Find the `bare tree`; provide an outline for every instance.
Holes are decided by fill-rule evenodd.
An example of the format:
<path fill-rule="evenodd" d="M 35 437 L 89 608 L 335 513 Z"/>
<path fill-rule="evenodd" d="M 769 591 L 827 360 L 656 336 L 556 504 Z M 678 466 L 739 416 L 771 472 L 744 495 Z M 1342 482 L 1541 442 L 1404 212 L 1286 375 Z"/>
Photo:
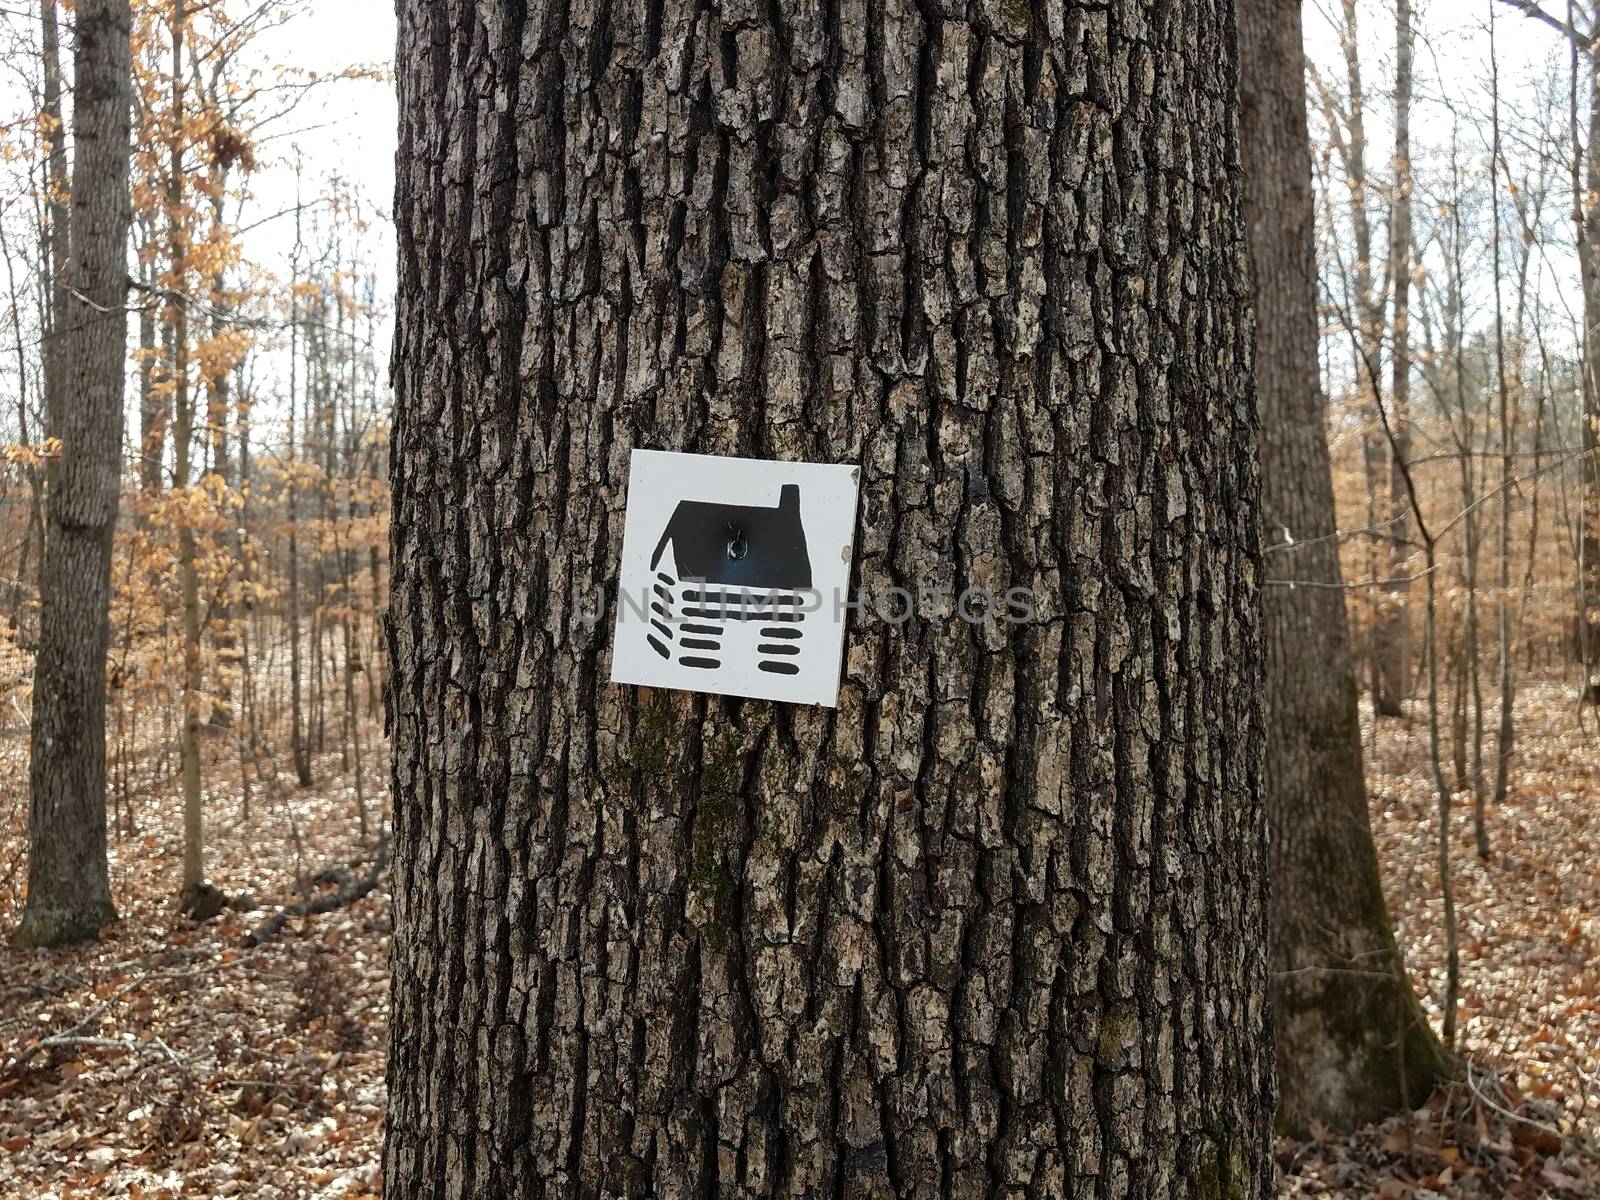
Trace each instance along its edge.
<path fill-rule="evenodd" d="M 1411 551 L 1410 507 L 1403 471 L 1411 452 L 1411 372 L 1410 299 L 1412 290 L 1413 188 L 1410 115 L 1412 97 L 1414 34 L 1410 0 L 1395 0 L 1396 72 L 1395 76 L 1393 181 L 1389 204 L 1389 276 L 1392 301 L 1390 415 L 1393 438 L 1389 450 L 1387 533 L 1391 550 L 1384 590 L 1387 594 L 1378 629 L 1378 705 L 1386 712 L 1396 712 L 1409 692 L 1412 666 L 1409 559 Z"/>
<path fill-rule="evenodd" d="M 385 1185 L 397 1195 L 1095 1196 L 1267 1197 L 1272 1185 L 1259 773 L 1259 530 L 1231 6 L 1172 0 L 1131 23 L 1106 8 L 999 3 L 969 24 L 936 5 L 848 0 L 828 10 L 746 5 L 735 22 L 692 3 L 607 8 L 582 0 L 516 9 L 406 0 L 402 9 L 392 627 L 396 923 Z M 852 618 L 843 691 L 835 712 L 605 685 L 610 634 L 583 616 L 614 585 L 631 446 L 859 464 L 858 582 L 1033 588 L 1044 620 L 1008 630 L 931 611 L 899 628 L 870 611 Z"/>
<path fill-rule="evenodd" d="M 67 391 L 46 408 L 58 414 L 59 459 L 50 467 L 39 648 L 37 657 L 30 770 L 29 891 L 18 937 L 31 944 L 51 944 L 90 936 L 115 917 L 106 862 L 106 673 L 112 540 L 120 499 L 126 324 L 130 73 L 128 0 L 78 0 L 74 56 L 73 165 L 69 242 L 53 338 L 60 355 L 60 369 L 46 376 Z"/>
<path fill-rule="evenodd" d="M 1420 1102 L 1444 1071 L 1444 1057 L 1407 979 L 1388 917 L 1367 810 L 1359 725 L 1318 372 L 1313 203 L 1299 0 L 1244 0 L 1238 12 L 1241 71 L 1241 142 L 1246 175 L 1246 206 L 1258 310 L 1256 368 L 1262 427 L 1263 521 L 1268 583 L 1264 599 L 1268 728 L 1265 781 L 1272 877 L 1272 987 L 1282 1126 L 1302 1132 L 1316 1124 L 1345 1129 Z"/>

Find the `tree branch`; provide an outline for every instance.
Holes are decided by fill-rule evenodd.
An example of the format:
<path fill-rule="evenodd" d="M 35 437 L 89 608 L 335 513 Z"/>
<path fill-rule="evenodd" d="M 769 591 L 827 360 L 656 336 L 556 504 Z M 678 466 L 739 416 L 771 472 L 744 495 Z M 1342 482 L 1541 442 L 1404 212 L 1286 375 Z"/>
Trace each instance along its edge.
<path fill-rule="evenodd" d="M 386 831 L 381 838 L 376 856 L 367 873 L 334 892 L 327 893 L 312 900 L 285 906 L 261 923 L 245 937 L 247 946 L 258 946 L 278 935 L 293 917 L 329 912 L 348 906 L 371 892 L 377 885 L 379 878 L 389 859 L 389 836 Z"/>
<path fill-rule="evenodd" d="M 1561 33 L 1585 50 L 1592 50 L 1594 46 L 1594 35 L 1585 35 L 1568 22 L 1544 10 L 1533 0 L 1499 0 L 1504 4 L 1525 16 L 1545 24 Z"/>

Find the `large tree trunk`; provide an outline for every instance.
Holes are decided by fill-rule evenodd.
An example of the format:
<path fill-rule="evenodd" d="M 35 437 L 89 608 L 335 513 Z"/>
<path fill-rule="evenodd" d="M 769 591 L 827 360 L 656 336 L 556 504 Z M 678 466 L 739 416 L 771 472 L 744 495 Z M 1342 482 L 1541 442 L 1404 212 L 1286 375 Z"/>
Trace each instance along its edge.
<path fill-rule="evenodd" d="M 119 504 L 126 333 L 130 65 L 129 50 L 130 12 L 127 0 L 77 0 L 74 75 L 74 182 L 70 207 L 70 251 L 53 338 L 60 353 L 59 379 L 69 398 L 46 403 L 59 417 L 60 455 L 50 472 L 40 631 L 33 704 L 28 900 L 17 936 L 30 944 L 50 944 L 89 936 L 115 917 L 107 873 L 105 712 L 112 538 Z"/>
<path fill-rule="evenodd" d="M 1257 607 L 1260 557 L 1230 5 L 1178 0 L 1140 9 L 1003 1 L 970 24 L 913 2 L 497 5 L 410 0 L 401 4 L 392 640 L 396 868 L 387 1196 L 1268 1196 L 1272 1067 L 1266 1023 Z M 860 587 L 1031 589 L 1037 621 L 962 623 L 948 594 L 905 625 L 854 613 L 837 711 L 609 686 L 610 621 L 591 610 L 615 585 L 630 448 L 637 446 L 861 465 L 856 574 Z"/>
<path fill-rule="evenodd" d="M 1265 781 L 1272 854 L 1272 958 L 1281 1124 L 1302 1132 L 1313 1122 L 1346 1128 L 1425 1097 L 1443 1068 L 1442 1053 L 1405 978 L 1384 903 L 1365 799 L 1355 676 L 1351 661 L 1319 381 L 1310 153 L 1307 130 L 1299 0 L 1243 0 L 1240 6 L 1241 130 L 1258 312 L 1256 371 L 1262 430 L 1262 521 L 1267 546 L 1265 616 L 1268 709 Z"/>

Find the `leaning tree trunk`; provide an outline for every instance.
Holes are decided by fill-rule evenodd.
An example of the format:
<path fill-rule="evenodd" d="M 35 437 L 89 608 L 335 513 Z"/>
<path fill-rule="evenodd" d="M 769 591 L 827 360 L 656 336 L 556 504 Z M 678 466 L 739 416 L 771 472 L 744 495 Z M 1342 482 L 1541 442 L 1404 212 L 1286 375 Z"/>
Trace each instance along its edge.
<path fill-rule="evenodd" d="M 59 457 L 50 470 L 30 762 L 29 890 L 18 938 L 30 944 L 48 944 L 87 937 L 115 918 L 106 861 L 106 658 L 109 646 L 110 562 L 119 501 L 126 332 L 130 70 L 128 0 L 77 0 L 74 68 L 74 180 L 70 205 L 70 252 L 52 338 L 60 369 L 49 373 L 67 395 L 49 398 L 46 408 L 58 413 Z"/>
<path fill-rule="evenodd" d="M 398 60 L 401 110 L 391 623 L 395 924 L 386 1196 L 1268 1196 L 1272 1066 L 1266 1024 L 1258 631 L 1259 533 L 1230 5 L 1178 0 L 1143 9 L 1002 0 L 968 23 L 911 1 L 499 5 L 404 0 Z M 615 587 L 629 453 L 635 446 L 860 465 L 856 582 L 874 599 L 889 586 L 926 590 L 921 616 L 893 625 L 870 606 L 852 615 L 837 711 L 610 686 L 610 619 L 593 611 Z M 960 621 L 954 597 L 970 587 L 1033 592 L 1034 622 Z"/>
<path fill-rule="evenodd" d="M 1299 0 L 1243 0 L 1240 6 L 1241 130 L 1258 312 L 1256 371 L 1262 430 L 1262 522 L 1267 549 L 1265 615 L 1267 717 L 1266 800 L 1271 840 L 1273 1005 L 1280 1086 L 1280 1123 L 1301 1132 L 1314 1122 L 1343 1129 L 1425 1097 L 1443 1069 L 1443 1055 L 1405 976 L 1389 922 L 1366 807 L 1355 679 L 1351 661 L 1318 372 L 1313 212 Z"/>

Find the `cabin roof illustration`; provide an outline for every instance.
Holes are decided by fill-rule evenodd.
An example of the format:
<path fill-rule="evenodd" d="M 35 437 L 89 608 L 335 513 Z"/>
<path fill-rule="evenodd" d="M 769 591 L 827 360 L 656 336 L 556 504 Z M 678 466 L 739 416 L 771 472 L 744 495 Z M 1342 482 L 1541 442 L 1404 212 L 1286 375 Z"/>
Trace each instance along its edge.
<path fill-rule="evenodd" d="M 800 511 L 800 490 L 798 484 L 783 484 L 775 508 L 685 500 L 677 505 L 653 553 L 651 567 L 658 568 L 670 544 L 678 577 L 733 587 L 775 590 L 809 590 L 812 585 L 812 573 Z"/>

